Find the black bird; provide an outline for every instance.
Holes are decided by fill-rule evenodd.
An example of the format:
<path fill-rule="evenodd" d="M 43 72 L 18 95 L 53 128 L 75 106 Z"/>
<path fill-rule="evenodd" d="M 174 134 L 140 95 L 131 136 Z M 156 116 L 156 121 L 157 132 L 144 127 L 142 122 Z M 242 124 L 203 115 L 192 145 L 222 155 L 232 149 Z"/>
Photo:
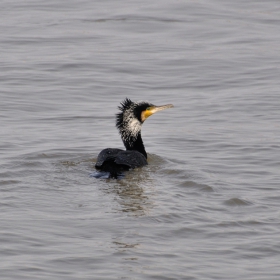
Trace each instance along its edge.
<path fill-rule="evenodd" d="M 97 170 L 109 173 L 109 178 L 117 178 L 123 174 L 121 172 L 147 165 L 147 156 L 141 135 L 141 129 L 142 125 L 147 118 L 158 111 L 173 107 L 173 105 L 171 104 L 160 106 L 156 106 L 147 102 L 132 102 L 130 99 L 126 98 L 118 108 L 121 112 L 116 115 L 116 126 L 120 134 L 126 150 L 124 150 L 113 148 L 108 148 L 103 150 L 99 153 L 95 167 Z M 101 177 L 100 175 L 95 177 Z"/>

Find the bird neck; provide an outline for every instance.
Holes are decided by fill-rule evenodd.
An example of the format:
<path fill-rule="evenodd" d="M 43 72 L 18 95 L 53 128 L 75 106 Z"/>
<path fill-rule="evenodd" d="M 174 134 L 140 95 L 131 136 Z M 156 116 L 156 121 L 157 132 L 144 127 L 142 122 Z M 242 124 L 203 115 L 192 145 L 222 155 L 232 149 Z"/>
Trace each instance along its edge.
<path fill-rule="evenodd" d="M 134 115 L 134 107 L 130 107 L 124 109 L 122 107 L 122 112 L 116 115 L 116 126 L 119 131 L 122 140 L 127 151 L 128 150 L 135 150 L 143 154 L 147 160 L 147 154 L 142 140 L 141 133 L 141 128 L 143 123 L 141 123 L 139 119 Z"/>
<path fill-rule="evenodd" d="M 127 151 L 128 150 L 135 150 L 143 154 L 147 160 L 147 153 L 146 153 L 144 145 L 142 139 L 141 135 L 141 131 L 140 130 L 136 136 L 131 135 L 127 137 L 127 134 L 126 137 L 124 137 L 122 135 L 122 140 Z"/>

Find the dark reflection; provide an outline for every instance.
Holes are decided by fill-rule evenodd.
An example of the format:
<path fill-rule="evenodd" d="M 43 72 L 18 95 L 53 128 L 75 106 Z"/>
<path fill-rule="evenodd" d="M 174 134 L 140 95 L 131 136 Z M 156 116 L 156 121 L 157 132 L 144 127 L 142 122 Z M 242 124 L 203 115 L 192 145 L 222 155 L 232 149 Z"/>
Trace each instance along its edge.
<path fill-rule="evenodd" d="M 154 200 L 155 190 L 159 187 L 156 186 L 158 170 L 164 164 L 164 160 L 160 157 L 152 154 L 148 154 L 148 165 L 142 168 L 137 168 L 124 173 L 124 177 L 121 179 L 107 179 L 103 181 L 106 185 L 102 184 L 102 190 L 108 194 L 114 194 L 114 200 L 118 202 L 117 207 L 113 210 L 124 212 L 134 216 L 143 216 L 148 215 L 154 206 Z"/>
<path fill-rule="evenodd" d="M 126 249 L 135 248 L 140 245 L 139 244 L 139 243 L 132 244 L 128 244 L 123 242 L 113 241 L 112 243 L 116 245 L 117 247 L 121 249 L 121 248 Z"/>
<path fill-rule="evenodd" d="M 116 254 L 118 254 L 123 260 L 130 261 L 135 261 L 139 259 L 135 256 L 131 256 L 136 248 L 140 246 L 140 244 L 138 243 L 129 243 L 117 241 L 113 241 L 112 243 L 114 248 L 116 249 Z"/>
<path fill-rule="evenodd" d="M 115 195 L 114 199 L 119 203 L 117 204 L 121 207 L 116 209 L 119 211 L 126 212 L 135 216 L 140 216 L 147 215 L 149 211 L 153 208 L 153 202 L 152 198 L 153 194 L 153 181 L 150 177 L 148 168 L 142 168 L 127 172 L 125 178 L 120 180 L 111 179 L 107 179 L 108 187 L 105 191 Z"/>
<path fill-rule="evenodd" d="M 114 196 L 113 200 L 118 203 L 114 203 L 113 210 L 117 211 L 136 218 L 148 215 L 153 208 L 154 204 L 153 195 L 154 197 L 154 182 L 150 175 L 151 173 L 150 167 L 145 167 L 126 172 L 125 178 L 119 180 L 111 179 L 106 180 L 108 188 L 106 188 L 106 193 Z M 112 246 L 115 250 L 115 254 L 120 258 L 126 261 L 127 265 L 138 260 L 138 257 L 135 255 L 137 248 L 142 245 L 138 242 L 138 237 L 136 233 L 124 231 L 123 233 L 118 234 L 112 238 Z"/>

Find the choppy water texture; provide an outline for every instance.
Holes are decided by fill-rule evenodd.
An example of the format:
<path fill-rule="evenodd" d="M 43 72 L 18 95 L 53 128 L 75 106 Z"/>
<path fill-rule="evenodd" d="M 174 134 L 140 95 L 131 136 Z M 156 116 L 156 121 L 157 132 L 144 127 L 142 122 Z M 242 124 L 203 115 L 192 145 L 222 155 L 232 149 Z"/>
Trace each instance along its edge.
<path fill-rule="evenodd" d="M 0 30 L 1 62 L 0 66 L 1 96 L 0 245 L 0 279 L 244 279 L 280 279 L 280 135 L 279 131 L 280 107 L 280 4 L 279 0 L 257 1 L 77 1 L 28 1 L 2 1 L 0 5 L 1 15 Z M 97 155 L 102 148 L 123 146 L 113 123 L 118 104 L 126 97 L 136 100 L 147 100 L 157 105 L 173 103 L 175 108 L 154 115 L 145 122 L 142 134 L 149 158 L 149 166 L 129 172 L 123 180 L 103 180 L 90 177 Z"/>

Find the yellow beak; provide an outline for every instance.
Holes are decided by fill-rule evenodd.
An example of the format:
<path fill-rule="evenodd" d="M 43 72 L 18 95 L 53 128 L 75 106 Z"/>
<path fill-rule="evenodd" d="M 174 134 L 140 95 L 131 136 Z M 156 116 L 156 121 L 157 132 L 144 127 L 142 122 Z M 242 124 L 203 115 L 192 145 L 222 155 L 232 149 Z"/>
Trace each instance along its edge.
<path fill-rule="evenodd" d="M 143 123 L 148 117 L 157 112 L 170 108 L 175 107 L 171 104 L 166 104 L 168 105 L 156 106 L 148 107 L 146 110 L 141 113 L 141 119 Z"/>

